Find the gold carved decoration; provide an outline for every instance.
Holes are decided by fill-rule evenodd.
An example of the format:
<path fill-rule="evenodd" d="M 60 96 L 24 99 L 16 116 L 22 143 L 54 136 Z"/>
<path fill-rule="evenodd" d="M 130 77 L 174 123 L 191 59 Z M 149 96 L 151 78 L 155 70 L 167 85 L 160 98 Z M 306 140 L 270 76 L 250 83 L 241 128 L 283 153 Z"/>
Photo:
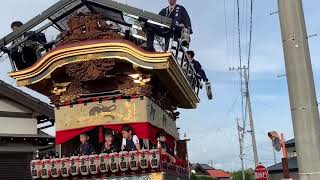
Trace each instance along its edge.
<path fill-rule="evenodd" d="M 28 80 L 26 78 L 25 80 L 21 80 L 17 81 L 17 86 L 26 86 L 30 84 Z"/>
<path fill-rule="evenodd" d="M 106 77 L 107 73 L 114 68 L 115 64 L 114 60 L 112 59 L 104 59 L 94 60 L 94 56 L 93 56 L 91 61 L 87 61 L 76 63 L 68 64 L 66 67 L 66 72 L 69 77 L 77 79 L 80 81 L 84 81 L 95 80 L 97 79 Z"/>
<path fill-rule="evenodd" d="M 87 13 L 83 13 L 81 12 L 76 15 L 72 16 L 67 23 L 68 27 L 71 30 L 61 33 L 58 37 L 63 40 L 58 44 L 60 45 L 75 42 L 87 40 L 98 39 L 123 39 L 123 38 L 119 33 L 118 35 L 119 29 L 114 27 L 114 25 L 108 25 L 105 21 L 105 19 L 103 15 L 99 14 Z"/>
<path fill-rule="evenodd" d="M 153 180 L 160 180 L 164 179 L 164 173 L 162 172 L 158 172 L 156 173 L 151 173 L 150 175 L 150 179 Z"/>
<path fill-rule="evenodd" d="M 72 82 L 60 83 L 55 83 L 55 81 L 51 82 L 53 83 L 53 90 L 51 92 L 56 95 L 59 95 L 67 90 L 67 86 Z"/>

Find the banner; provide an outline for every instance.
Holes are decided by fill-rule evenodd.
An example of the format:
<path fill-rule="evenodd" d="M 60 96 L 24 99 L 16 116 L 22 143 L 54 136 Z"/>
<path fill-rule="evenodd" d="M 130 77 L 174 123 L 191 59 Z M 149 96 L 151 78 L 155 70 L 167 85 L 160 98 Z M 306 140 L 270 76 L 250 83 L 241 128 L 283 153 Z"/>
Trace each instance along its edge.
<path fill-rule="evenodd" d="M 173 137 L 178 138 L 178 135 L 175 121 L 170 117 L 168 113 L 162 110 L 158 105 L 148 98 L 144 98 L 143 100 L 139 99 L 133 99 L 129 100 L 123 99 L 119 99 L 115 101 L 108 101 L 94 102 L 85 104 L 81 104 L 70 106 L 65 106 L 55 109 L 56 127 L 56 131 L 62 131 L 82 128 L 94 126 L 137 123 L 148 122 L 153 125 L 164 130 Z"/>

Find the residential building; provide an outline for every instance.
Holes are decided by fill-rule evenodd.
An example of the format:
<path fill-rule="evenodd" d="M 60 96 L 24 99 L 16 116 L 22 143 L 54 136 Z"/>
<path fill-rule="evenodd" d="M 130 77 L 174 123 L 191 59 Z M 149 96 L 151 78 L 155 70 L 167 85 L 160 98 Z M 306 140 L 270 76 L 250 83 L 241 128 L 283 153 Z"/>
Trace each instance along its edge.
<path fill-rule="evenodd" d="M 0 179 L 12 180 L 15 179 L 25 179 L 23 180 L 31 179 L 30 170 L 30 162 L 36 150 L 45 151 L 54 147 L 54 138 L 41 130 L 54 126 L 54 114 L 53 107 L 2 81 L 0 81 Z"/>
<path fill-rule="evenodd" d="M 216 169 L 207 164 L 202 164 L 196 163 L 191 165 L 191 173 L 194 173 L 195 175 L 206 176 L 214 178 L 218 180 L 230 180 L 232 179 L 232 175 L 230 173 L 224 172 L 226 171 Z"/>
<path fill-rule="evenodd" d="M 295 144 L 294 138 L 290 140 L 285 142 L 288 158 L 288 165 L 290 173 L 290 178 L 291 176 L 292 180 L 299 180 L 297 160 L 297 156 Z M 281 161 L 280 163 L 274 165 L 269 167 L 268 168 L 270 180 L 279 180 L 283 179 L 283 169 Z"/>

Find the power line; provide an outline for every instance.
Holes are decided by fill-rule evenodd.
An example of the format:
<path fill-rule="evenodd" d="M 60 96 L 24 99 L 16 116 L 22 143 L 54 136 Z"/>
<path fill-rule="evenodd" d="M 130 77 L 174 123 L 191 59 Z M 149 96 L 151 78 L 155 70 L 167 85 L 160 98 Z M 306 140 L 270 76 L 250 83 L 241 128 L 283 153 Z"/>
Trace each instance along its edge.
<path fill-rule="evenodd" d="M 236 1 L 237 7 L 237 22 L 238 38 L 238 48 L 239 64 L 239 68 L 241 88 L 241 94 L 242 98 L 241 103 L 241 108 L 242 116 L 243 126 L 245 129 L 245 125 L 244 118 L 245 120 L 244 105 L 243 88 L 242 65 L 242 58 L 241 41 L 241 34 L 240 17 L 240 5 L 239 0 Z"/>
<path fill-rule="evenodd" d="M 238 38 L 238 50 L 239 56 L 240 66 L 239 66 L 241 69 L 242 65 L 242 57 L 241 42 L 241 34 L 240 19 L 240 13 L 239 0 L 237 0 L 237 22 Z"/>
<path fill-rule="evenodd" d="M 237 98 L 236 96 L 232 104 L 228 110 L 225 114 L 225 118 L 223 119 L 226 119 L 229 115 L 230 113 L 234 111 L 235 106 L 239 97 L 238 95 Z"/>
<path fill-rule="evenodd" d="M 227 11 L 226 4 L 226 0 L 224 0 L 224 16 L 225 26 L 225 30 L 226 46 L 226 52 L 227 50 L 226 55 L 226 60 L 229 65 L 229 59 L 228 50 L 229 44 L 228 40 L 229 42 L 228 37 L 228 33 L 227 18 L 227 14 L 226 16 Z"/>
<path fill-rule="evenodd" d="M 233 19 L 232 35 L 232 59 L 235 60 L 235 48 L 236 44 L 235 39 L 236 39 L 235 37 L 236 23 L 236 19 L 235 21 L 236 17 L 236 0 L 234 0 L 233 7 L 233 16 L 232 21 Z"/>
<path fill-rule="evenodd" d="M 250 80 L 250 64 L 251 56 L 252 44 L 252 40 L 253 24 L 253 0 L 250 0 L 250 21 L 249 36 L 248 55 L 248 60 L 247 64 L 248 70 L 248 84 Z"/>

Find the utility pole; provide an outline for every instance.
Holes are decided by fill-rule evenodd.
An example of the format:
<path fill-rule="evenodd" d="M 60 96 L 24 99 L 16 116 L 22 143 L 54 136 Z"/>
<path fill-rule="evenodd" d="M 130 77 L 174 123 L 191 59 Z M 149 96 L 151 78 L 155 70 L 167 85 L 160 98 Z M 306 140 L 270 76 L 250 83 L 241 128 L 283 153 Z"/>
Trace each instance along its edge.
<path fill-rule="evenodd" d="M 283 46 L 289 95 L 294 132 L 297 152 L 299 175 L 301 180 L 320 180 L 320 121 L 314 82 L 310 56 L 303 10 L 302 0 L 278 0 L 279 12 Z"/>
<path fill-rule="evenodd" d="M 250 130 L 252 141 L 253 152 L 254 158 L 255 167 L 257 167 L 259 164 L 257 149 L 256 143 L 255 132 L 253 118 L 252 114 L 251 103 L 249 91 L 249 85 L 248 78 L 247 69 L 244 65 L 244 76 L 245 90 L 244 94 L 246 98 L 247 109 L 246 110 L 249 116 L 250 126 Z"/>
<path fill-rule="evenodd" d="M 274 164 L 277 164 L 276 158 L 276 154 L 274 145 L 273 144 L 271 140 L 273 152 L 274 162 Z"/>
<path fill-rule="evenodd" d="M 213 161 L 211 159 L 210 162 L 211 167 L 213 167 Z"/>
<path fill-rule="evenodd" d="M 244 134 L 243 129 L 239 124 L 239 120 L 237 117 L 236 122 L 237 120 L 237 126 L 239 141 L 240 150 L 240 154 L 239 156 L 241 161 L 242 171 L 242 180 L 245 180 L 244 162 L 243 161 L 243 140 Z"/>

